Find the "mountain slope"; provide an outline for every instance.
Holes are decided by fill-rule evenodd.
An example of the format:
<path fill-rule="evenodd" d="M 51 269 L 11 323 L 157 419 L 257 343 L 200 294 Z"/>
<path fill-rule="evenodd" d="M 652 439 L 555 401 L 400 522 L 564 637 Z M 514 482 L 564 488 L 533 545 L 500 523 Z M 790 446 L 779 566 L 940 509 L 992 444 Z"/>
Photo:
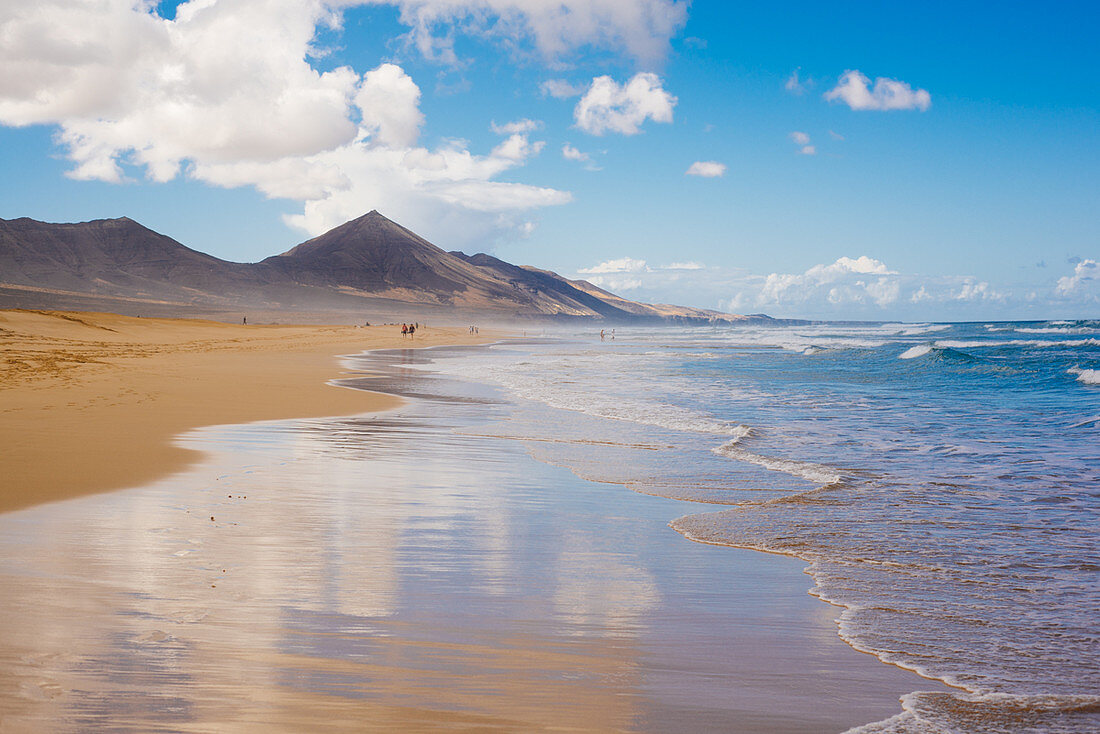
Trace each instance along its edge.
<path fill-rule="evenodd" d="M 610 322 L 689 320 L 694 322 L 735 321 L 745 317 L 671 306 L 655 306 L 622 299 L 585 281 L 572 281 L 548 270 L 516 266 L 485 254 L 448 253 L 374 210 L 258 264 L 232 263 L 190 249 L 127 218 L 68 224 L 49 224 L 25 218 L 0 222 L 0 304 L 35 308 L 49 305 L 48 292 L 56 299 L 107 298 L 112 309 L 146 312 L 141 304 L 179 305 L 208 309 L 259 309 L 274 311 L 397 315 L 411 311 L 464 318 L 480 313 L 497 319 L 544 317 L 596 318 Z"/>
<path fill-rule="evenodd" d="M 228 262 L 188 248 L 176 241 L 124 217 L 76 224 L 49 224 L 26 218 L 0 221 L 0 280 L 6 283 L 124 296 L 142 295 L 157 298 L 168 296 L 190 298 L 198 293 L 207 294 L 237 287 L 250 280 L 245 266 Z"/>

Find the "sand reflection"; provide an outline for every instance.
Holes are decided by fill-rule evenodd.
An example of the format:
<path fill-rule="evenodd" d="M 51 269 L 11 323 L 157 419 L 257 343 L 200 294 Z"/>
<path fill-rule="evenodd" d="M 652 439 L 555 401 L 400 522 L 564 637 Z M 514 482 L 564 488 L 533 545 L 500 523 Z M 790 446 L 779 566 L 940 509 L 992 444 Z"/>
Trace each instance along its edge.
<path fill-rule="evenodd" d="M 408 443 L 409 424 L 356 422 L 257 425 L 199 431 L 185 443 L 218 451 L 197 469 L 147 488 L 2 516 L 4 602 L 0 606 L 1 712 L 5 730 L 78 730 L 110 723 L 120 729 L 246 729 L 261 722 L 289 729 L 337 724 L 522 726 L 551 717 L 563 726 L 602 729 L 627 727 L 634 713 L 622 691 L 634 651 L 620 639 L 639 614 L 607 601 L 607 579 L 617 575 L 612 565 L 598 579 L 604 598 L 565 580 L 552 595 L 532 586 L 545 563 L 526 554 L 507 503 L 500 498 L 515 477 L 487 474 L 467 445 L 459 452 L 422 434 L 414 446 L 380 457 L 380 444 Z M 515 610 L 528 607 L 566 609 L 566 628 L 582 622 L 602 633 L 578 640 L 562 633 L 562 624 L 546 619 L 533 624 Z M 556 571 L 566 580 L 575 573 L 576 554 Z"/>

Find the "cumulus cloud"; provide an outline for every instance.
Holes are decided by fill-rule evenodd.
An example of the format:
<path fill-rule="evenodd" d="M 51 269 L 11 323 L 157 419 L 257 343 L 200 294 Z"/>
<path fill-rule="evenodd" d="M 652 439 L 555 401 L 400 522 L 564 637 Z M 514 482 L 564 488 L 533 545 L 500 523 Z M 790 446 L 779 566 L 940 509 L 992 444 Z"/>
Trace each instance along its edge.
<path fill-rule="evenodd" d="M 570 144 L 567 143 L 562 146 L 562 155 L 564 159 L 581 162 L 586 162 L 590 161 L 590 155 L 581 151 Z"/>
<path fill-rule="evenodd" d="M 622 258 L 605 261 L 595 266 L 578 270 L 579 273 L 586 274 L 633 273 L 648 272 L 650 269 L 645 260 L 624 257 Z"/>
<path fill-rule="evenodd" d="M 957 275 L 925 276 L 892 270 L 880 260 L 864 255 L 857 257 L 841 257 L 831 263 L 817 264 L 800 273 L 773 272 L 765 276 L 750 275 L 730 282 L 729 295 L 721 300 L 724 308 L 753 309 L 789 316 L 848 318 L 914 318 L 916 313 L 933 313 L 943 317 L 974 317 L 977 309 L 1005 309 L 1021 299 L 973 276 Z"/>
<path fill-rule="evenodd" d="M 616 294 L 629 291 L 633 291 L 643 287 L 645 282 L 642 279 L 635 277 L 619 275 L 596 275 L 586 279 L 592 284 Z"/>
<path fill-rule="evenodd" d="M 398 66 L 386 63 L 365 74 L 354 101 L 361 113 L 362 127 L 371 133 L 376 141 L 391 147 L 410 147 L 417 141 L 423 118 L 419 108 L 420 90 L 410 77 Z"/>
<path fill-rule="evenodd" d="M 686 170 L 685 175 L 709 178 L 722 177 L 727 169 L 727 165 L 714 161 L 696 161 Z"/>
<path fill-rule="evenodd" d="M 801 318 L 902 319 L 1050 318 L 1056 313 L 1094 314 L 1100 306 L 1100 264 L 1095 260 L 1079 260 L 1070 274 L 1041 286 L 1001 286 L 971 275 L 926 275 L 902 272 L 871 256 L 861 255 L 818 264 L 798 273 L 775 272 L 763 275 L 739 269 L 687 261 L 655 266 L 640 258 L 623 257 L 585 269 L 578 275 L 612 291 L 629 291 L 630 297 L 653 302 L 677 303 L 738 313 L 766 312 L 772 315 Z"/>
<path fill-rule="evenodd" d="M 608 76 L 595 77 L 587 91 L 575 107 L 574 116 L 578 128 L 594 135 L 602 135 L 608 131 L 631 136 L 640 132 L 642 124 L 648 119 L 658 122 L 671 123 L 677 99 L 663 88 L 661 79 L 655 74 L 641 71 L 622 86 Z"/>
<path fill-rule="evenodd" d="M 879 260 L 864 255 L 857 258 L 842 257 L 830 264 L 817 264 L 801 274 L 773 273 L 767 276 L 757 299 L 762 304 L 801 303 L 822 299 L 832 304 L 872 302 L 882 307 L 897 300 L 900 294 L 900 288 L 888 278 L 896 272 L 890 270 Z"/>
<path fill-rule="evenodd" d="M 251 186 L 269 196 L 298 200 L 304 209 L 287 221 L 313 235 L 375 207 L 430 234 L 461 232 L 468 237 L 530 229 L 529 210 L 570 201 L 568 192 L 493 179 L 537 155 L 543 143 L 527 139 L 537 123 L 524 119 L 495 127 L 507 138 L 486 155 L 452 141 L 432 150 L 417 143 L 423 120 L 420 88 L 401 67 L 387 62 L 362 74 L 347 66 L 319 72 L 309 61 L 320 53 L 312 45 L 319 27 L 339 28 L 341 10 L 359 0 L 194 0 L 179 5 L 172 21 L 157 16 L 148 2 L 131 0 L 42 0 L 31 4 L 0 4 L 0 124 L 15 126 L 41 124 L 57 126 L 56 139 L 74 165 L 67 175 L 77 179 L 119 182 L 137 174 L 162 183 L 183 174 L 197 180 L 224 187 Z M 667 26 L 666 21 L 613 13 L 608 4 L 566 0 L 549 10 L 521 1 L 452 3 L 451 15 L 442 13 L 443 3 L 397 3 L 435 33 L 448 18 L 457 23 L 476 9 L 486 18 L 511 19 L 494 32 L 527 35 L 550 50 L 576 43 L 626 44 L 643 52 L 643 34 Z M 602 17 L 613 26 L 595 35 L 586 24 Z M 566 11 L 581 7 L 576 28 Z M 653 9 L 677 5 L 653 0 Z"/>
<path fill-rule="evenodd" d="M 1075 265 L 1073 275 L 1061 277 L 1058 281 L 1056 287 L 1056 293 L 1061 296 L 1071 296 L 1077 294 L 1091 294 L 1094 298 L 1100 295 L 1100 264 L 1094 259 L 1078 259 Z"/>
<path fill-rule="evenodd" d="M 871 80 L 858 70 L 847 70 L 840 77 L 836 86 L 824 94 L 824 98 L 829 101 L 841 101 L 854 110 L 905 110 L 912 109 L 927 110 L 931 104 L 931 99 L 928 91 L 921 89 L 914 90 L 909 84 L 898 80 L 880 77 L 875 80 L 873 88 L 869 86 Z"/>

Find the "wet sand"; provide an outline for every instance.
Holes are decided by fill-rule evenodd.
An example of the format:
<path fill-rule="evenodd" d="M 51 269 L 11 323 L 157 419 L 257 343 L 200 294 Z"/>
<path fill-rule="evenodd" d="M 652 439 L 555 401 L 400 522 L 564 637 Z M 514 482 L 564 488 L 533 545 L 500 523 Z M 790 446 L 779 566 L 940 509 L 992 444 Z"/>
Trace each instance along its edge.
<path fill-rule="evenodd" d="M 689 543 L 666 525 L 694 505 L 582 480 L 565 469 L 532 460 L 522 442 L 481 436 L 487 418 L 506 418 L 508 405 L 413 399 L 391 411 L 357 417 L 214 427 L 191 431 L 179 441 L 204 457 L 185 471 L 143 487 L 0 515 L 0 720 L 5 731 L 361 731 L 665 731 L 828 732 L 896 714 L 899 695 L 928 683 L 851 649 L 835 635 L 836 609 L 809 597 L 801 563 L 785 558 Z M 409 393 L 442 392 L 400 365 L 389 386 L 406 381 Z"/>
<path fill-rule="evenodd" d="M 387 347 L 478 343 L 492 340 L 488 333 L 476 338 L 460 328 L 422 328 L 413 340 L 403 339 L 396 327 L 234 325 L 200 320 L 135 318 L 103 313 L 0 310 L 0 477 L 0 512 L 102 491 L 135 486 L 184 468 L 198 458 L 196 452 L 173 445 L 172 438 L 193 427 L 295 417 L 346 415 L 391 408 L 401 403 L 398 398 L 328 385 L 326 381 L 343 376 L 337 355 Z"/>
<path fill-rule="evenodd" d="M 566 469 L 533 460 L 525 443 L 492 436 L 487 423 L 508 420 L 514 408 L 476 386 L 457 396 L 445 381 L 424 376 L 424 353 L 409 351 L 347 360 L 346 382 L 403 396 L 351 392 L 322 384 L 339 373 L 332 356 L 361 341 L 309 330 L 273 332 L 250 359 L 239 357 L 240 343 L 193 353 L 185 346 L 165 346 L 160 364 L 174 379 L 143 372 L 150 387 L 187 379 L 187 367 L 238 365 L 240 381 L 270 356 L 290 363 L 266 379 L 317 379 L 331 403 L 242 404 L 258 420 L 279 409 L 391 409 L 357 416 L 220 425 L 186 431 L 167 445 L 192 460 L 179 470 L 133 488 L 0 513 L 0 731 L 431 731 L 683 731 L 834 732 L 897 714 L 899 694 L 936 685 L 852 650 L 835 634 L 837 610 L 805 594 L 810 582 L 798 560 L 687 542 L 667 522 L 701 506 L 587 481 Z M 94 389 L 148 356 L 136 355 L 117 366 L 92 364 L 69 389 Z M 164 387 L 169 398 L 183 414 L 187 391 Z M 206 342 L 180 336 L 178 345 Z"/>

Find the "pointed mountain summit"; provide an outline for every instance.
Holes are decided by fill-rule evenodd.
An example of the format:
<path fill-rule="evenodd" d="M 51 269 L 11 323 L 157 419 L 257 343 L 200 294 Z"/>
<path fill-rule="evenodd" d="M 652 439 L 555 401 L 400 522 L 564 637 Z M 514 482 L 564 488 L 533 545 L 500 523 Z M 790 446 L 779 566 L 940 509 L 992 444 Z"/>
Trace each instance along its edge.
<path fill-rule="evenodd" d="M 488 297 L 503 295 L 498 284 L 488 283 L 476 269 L 387 218 L 376 210 L 303 243 L 282 254 L 268 258 L 260 264 L 276 269 L 300 283 L 346 287 L 373 293 L 392 290 L 415 291 L 432 294 L 444 300 L 468 291 Z"/>
<path fill-rule="evenodd" d="M 254 264 L 228 262 L 193 250 L 126 217 L 71 224 L 50 224 L 28 219 L 0 220 L 0 307 L 94 307 L 126 313 L 230 313 L 258 309 L 268 312 L 328 314 L 328 318 L 360 318 L 366 313 L 386 319 L 412 313 L 462 320 L 486 317 L 502 321 L 518 318 L 596 318 L 611 322 L 655 323 L 737 321 L 745 317 L 680 307 L 643 304 L 615 296 L 585 281 L 572 281 L 550 271 L 512 265 L 490 255 L 447 252 L 374 210 L 291 249 Z"/>

